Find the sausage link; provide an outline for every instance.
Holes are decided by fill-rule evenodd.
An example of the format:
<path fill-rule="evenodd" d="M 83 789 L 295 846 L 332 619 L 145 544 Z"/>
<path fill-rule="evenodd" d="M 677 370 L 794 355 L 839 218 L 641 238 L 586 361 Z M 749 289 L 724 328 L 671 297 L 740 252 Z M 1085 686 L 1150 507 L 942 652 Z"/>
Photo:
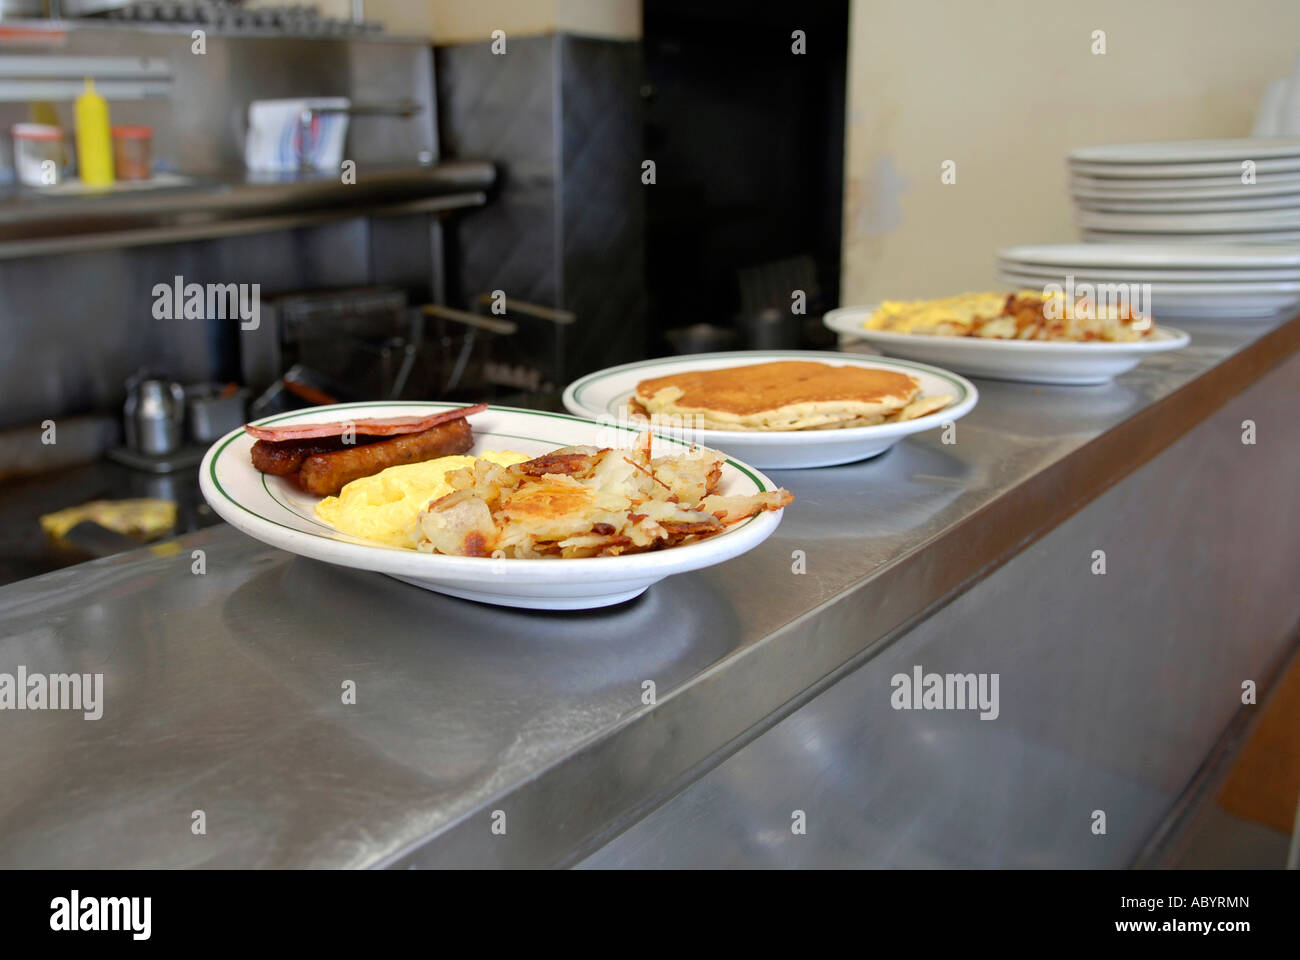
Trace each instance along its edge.
<path fill-rule="evenodd" d="M 463 417 L 436 426 L 420 433 L 402 435 L 377 442 L 310 456 L 303 460 L 297 479 L 298 485 L 306 492 L 322 496 L 336 496 L 348 482 L 375 474 L 390 466 L 423 461 L 467 452 L 473 444 L 472 430 Z"/>
<path fill-rule="evenodd" d="M 315 454 L 335 451 L 343 448 L 342 437 L 326 437 L 297 440 L 274 441 L 256 440 L 251 449 L 251 458 L 254 468 L 261 472 L 285 477 L 298 471 L 306 458 Z"/>

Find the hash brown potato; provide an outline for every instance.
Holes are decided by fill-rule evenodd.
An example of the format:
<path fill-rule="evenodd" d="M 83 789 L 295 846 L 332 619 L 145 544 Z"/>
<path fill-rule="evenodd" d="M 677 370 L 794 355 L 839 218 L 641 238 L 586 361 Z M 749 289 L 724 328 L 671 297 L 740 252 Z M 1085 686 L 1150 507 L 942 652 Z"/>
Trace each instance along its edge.
<path fill-rule="evenodd" d="M 732 525 L 765 510 L 780 510 L 794 499 L 785 489 L 737 497 L 718 495 L 724 457 L 710 450 L 691 456 L 651 458 L 651 434 L 645 433 L 626 451 L 585 446 L 566 447 L 530 461 L 507 467 L 481 460 L 445 476 L 454 491 L 426 505 L 418 517 L 419 551 L 452 555 L 525 559 L 613 556 L 669 548 L 719 534 Z"/>

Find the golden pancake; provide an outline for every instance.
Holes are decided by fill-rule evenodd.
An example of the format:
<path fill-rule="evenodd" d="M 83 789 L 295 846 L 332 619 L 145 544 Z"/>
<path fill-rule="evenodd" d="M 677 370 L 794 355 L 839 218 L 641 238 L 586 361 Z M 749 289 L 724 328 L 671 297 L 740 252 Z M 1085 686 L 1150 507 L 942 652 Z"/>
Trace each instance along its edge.
<path fill-rule="evenodd" d="M 740 430 L 789 430 L 822 429 L 878 423 L 907 406 L 920 393 L 917 379 L 895 371 L 851 365 L 837 366 L 811 361 L 780 361 L 769 363 L 683 373 L 642 381 L 637 385 L 636 400 L 650 414 L 694 417 L 695 424 L 706 428 Z"/>

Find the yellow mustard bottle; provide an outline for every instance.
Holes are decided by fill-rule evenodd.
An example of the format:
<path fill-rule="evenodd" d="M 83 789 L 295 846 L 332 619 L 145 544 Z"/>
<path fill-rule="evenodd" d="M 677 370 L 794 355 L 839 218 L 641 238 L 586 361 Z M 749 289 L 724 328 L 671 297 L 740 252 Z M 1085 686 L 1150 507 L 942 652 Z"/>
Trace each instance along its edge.
<path fill-rule="evenodd" d="M 87 76 L 83 93 L 75 100 L 75 132 L 80 180 L 87 185 L 94 186 L 111 185 L 114 181 L 113 162 L 108 105 L 104 98 L 96 93 L 92 78 Z"/>

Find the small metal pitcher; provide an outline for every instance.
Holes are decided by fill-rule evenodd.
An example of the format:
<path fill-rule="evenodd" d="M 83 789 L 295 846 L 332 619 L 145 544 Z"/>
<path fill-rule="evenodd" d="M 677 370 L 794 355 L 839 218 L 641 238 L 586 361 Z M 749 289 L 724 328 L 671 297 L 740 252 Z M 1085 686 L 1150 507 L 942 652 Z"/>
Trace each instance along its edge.
<path fill-rule="evenodd" d="M 185 396 L 182 386 L 176 382 L 139 376 L 127 382 L 128 395 L 124 408 L 125 434 L 128 448 L 134 452 L 154 456 L 166 455 L 175 452 L 181 445 L 184 422 Z"/>

